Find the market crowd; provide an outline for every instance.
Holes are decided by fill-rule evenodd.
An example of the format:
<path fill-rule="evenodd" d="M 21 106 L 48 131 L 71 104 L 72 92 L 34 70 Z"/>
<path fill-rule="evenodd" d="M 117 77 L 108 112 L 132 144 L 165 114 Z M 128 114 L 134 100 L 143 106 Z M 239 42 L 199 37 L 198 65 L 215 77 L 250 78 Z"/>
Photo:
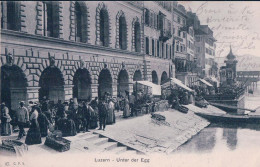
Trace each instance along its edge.
<path fill-rule="evenodd" d="M 105 130 L 107 124 L 114 124 L 116 121 L 115 114 L 115 110 L 123 110 L 123 117 L 127 118 L 132 115 L 133 116 L 133 102 L 135 98 L 127 92 L 125 96 L 120 96 L 120 94 L 118 98 L 113 98 L 109 93 L 105 92 L 104 96 L 100 99 L 96 98 L 91 101 L 82 101 L 78 102 L 77 98 L 73 98 L 68 102 L 62 103 L 60 99 L 57 104 L 55 104 L 44 96 L 40 103 L 30 101 L 27 108 L 24 101 L 19 102 L 19 108 L 13 113 L 15 114 L 10 114 L 8 108 L 4 102 L 1 105 L 1 136 L 9 136 L 12 132 L 12 128 L 19 128 L 19 132 L 17 140 L 19 140 L 25 136 L 25 144 L 29 145 L 42 143 L 41 137 L 45 137 L 48 135 L 48 131 L 53 132 L 57 130 L 61 131 L 63 137 L 70 136 L 74 136 L 78 133 L 84 133 L 89 131 L 89 129 L 94 129 L 98 128 L 98 122 L 99 124 L 99 130 Z M 25 129 L 29 127 L 29 129 L 26 134 Z M 132 107 L 132 113 L 130 112 Z"/>

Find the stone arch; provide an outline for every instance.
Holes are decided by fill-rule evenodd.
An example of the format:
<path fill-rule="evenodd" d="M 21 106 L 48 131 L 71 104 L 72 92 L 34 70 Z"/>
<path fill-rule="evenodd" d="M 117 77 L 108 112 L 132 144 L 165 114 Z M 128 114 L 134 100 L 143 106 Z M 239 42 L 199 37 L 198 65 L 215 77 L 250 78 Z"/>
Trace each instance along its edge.
<path fill-rule="evenodd" d="M 40 77 L 39 84 L 40 89 L 39 90 L 39 100 L 42 100 L 45 95 L 50 100 L 56 102 L 59 100 L 65 101 L 65 96 L 64 87 L 65 83 L 63 74 L 59 68 L 55 66 L 49 66 L 43 70 Z"/>
<path fill-rule="evenodd" d="M 117 82 L 117 90 L 118 94 L 117 92 L 118 96 L 119 94 L 121 95 L 125 95 L 125 91 L 129 92 L 129 77 L 128 73 L 126 69 L 121 69 L 118 75 Z"/>
<path fill-rule="evenodd" d="M 13 65 L 8 64 L 4 64 L 6 65 L 1 66 L 1 102 L 5 102 L 7 107 L 12 110 L 14 110 L 19 106 L 19 102 L 21 101 L 25 101 L 27 98 L 27 93 L 28 81 L 26 76 L 24 72 L 19 66 L 12 64 Z"/>
<path fill-rule="evenodd" d="M 98 76 L 98 97 L 100 98 L 104 97 L 105 92 L 107 92 L 111 94 L 112 96 L 113 90 L 113 86 L 112 88 L 113 80 L 113 76 L 111 72 L 108 68 L 103 68 L 100 72 Z"/>
<path fill-rule="evenodd" d="M 73 77 L 73 97 L 75 97 L 80 100 L 83 100 L 90 101 L 92 96 L 91 86 L 92 82 L 91 75 L 89 71 L 85 68 L 78 68 Z"/>
<path fill-rule="evenodd" d="M 152 72 L 152 83 L 157 84 L 159 83 L 158 78 L 157 72 L 154 70 Z"/>
<path fill-rule="evenodd" d="M 138 17 L 135 17 L 132 22 L 132 51 L 137 52 L 141 52 L 141 25 Z"/>
<path fill-rule="evenodd" d="M 80 7 L 81 11 L 82 21 L 81 33 L 82 33 L 81 37 L 80 42 L 87 43 L 88 43 L 90 39 L 89 37 L 90 23 L 89 19 L 90 17 L 89 13 L 89 9 L 87 5 L 86 6 L 86 2 L 82 1 L 71 1 L 70 4 L 70 36 L 70 40 L 75 41 L 77 41 L 76 37 L 75 26 L 75 4 L 78 3 Z"/>
<path fill-rule="evenodd" d="M 102 13 L 102 11 L 106 11 L 106 15 L 107 17 L 106 22 L 108 27 L 106 27 L 108 31 L 106 35 L 107 35 L 106 38 L 108 38 L 108 43 L 104 44 L 104 46 L 107 46 L 107 47 L 111 46 L 111 28 L 110 17 L 107 7 L 104 2 L 100 2 L 102 3 L 99 3 L 97 8 L 96 9 L 96 45 L 101 45 L 103 46 L 103 44 L 101 42 L 100 36 L 101 34 L 101 30 L 100 23 L 103 21 L 100 21 L 101 17 L 100 17 Z"/>
<path fill-rule="evenodd" d="M 163 84 L 167 81 L 168 77 L 166 70 L 165 72 L 164 70 L 161 76 L 161 84 Z"/>
<path fill-rule="evenodd" d="M 125 50 L 127 49 L 127 45 L 128 43 L 127 41 L 128 37 L 127 24 L 124 12 L 121 10 L 117 13 L 116 20 L 116 42 L 115 47 L 118 48 Z M 120 42 L 121 40 L 121 44 Z"/>

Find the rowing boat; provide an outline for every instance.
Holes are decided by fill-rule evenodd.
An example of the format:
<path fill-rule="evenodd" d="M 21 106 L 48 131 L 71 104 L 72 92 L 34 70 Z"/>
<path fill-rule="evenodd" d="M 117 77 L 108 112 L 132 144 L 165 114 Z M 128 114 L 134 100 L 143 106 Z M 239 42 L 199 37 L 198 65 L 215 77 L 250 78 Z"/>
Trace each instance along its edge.
<path fill-rule="evenodd" d="M 234 123 L 260 123 L 260 115 L 245 115 L 227 114 L 211 113 L 207 113 L 197 112 L 195 114 L 204 118 L 210 121 L 211 122 L 217 123 L 217 122 Z"/>

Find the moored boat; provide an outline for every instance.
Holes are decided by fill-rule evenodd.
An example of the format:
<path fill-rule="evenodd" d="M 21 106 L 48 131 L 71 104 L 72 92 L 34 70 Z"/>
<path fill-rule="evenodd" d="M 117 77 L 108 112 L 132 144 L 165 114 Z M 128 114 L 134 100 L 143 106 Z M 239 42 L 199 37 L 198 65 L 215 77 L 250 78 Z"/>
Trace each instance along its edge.
<path fill-rule="evenodd" d="M 260 115 L 248 115 L 226 114 L 209 113 L 205 113 L 199 112 L 197 113 L 195 113 L 195 114 L 204 118 L 210 121 L 211 122 L 217 123 L 221 122 L 226 123 L 251 123 L 255 124 L 260 123 Z"/>

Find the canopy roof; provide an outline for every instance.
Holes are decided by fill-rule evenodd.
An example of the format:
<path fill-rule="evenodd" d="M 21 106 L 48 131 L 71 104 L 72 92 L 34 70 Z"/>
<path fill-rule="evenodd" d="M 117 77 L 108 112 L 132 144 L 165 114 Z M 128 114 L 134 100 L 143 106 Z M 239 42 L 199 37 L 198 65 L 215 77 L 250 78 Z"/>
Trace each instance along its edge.
<path fill-rule="evenodd" d="M 214 87 L 213 86 L 213 85 L 208 82 L 207 81 L 203 79 L 199 79 L 200 81 L 208 86 Z"/>
<path fill-rule="evenodd" d="M 184 84 L 182 83 L 183 82 L 175 78 L 170 78 L 170 80 L 162 85 L 162 87 L 168 87 L 171 83 L 172 82 L 185 89 L 191 92 L 193 92 L 193 90 L 188 87 Z"/>
<path fill-rule="evenodd" d="M 153 83 L 149 81 L 137 81 L 137 83 L 147 86 L 152 88 L 152 94 L 155 95 L 161 95 L 161 86 Z"/>

